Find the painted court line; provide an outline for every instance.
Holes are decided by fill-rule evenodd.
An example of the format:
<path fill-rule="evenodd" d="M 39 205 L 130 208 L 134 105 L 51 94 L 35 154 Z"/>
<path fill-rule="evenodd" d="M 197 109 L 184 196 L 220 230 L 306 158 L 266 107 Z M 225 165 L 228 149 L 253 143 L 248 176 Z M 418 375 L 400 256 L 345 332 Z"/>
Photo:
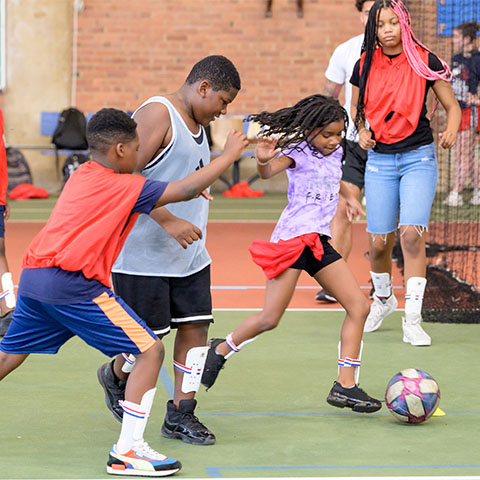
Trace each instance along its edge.
<path fill-rule="evenodd" d="M 260 467 L 256 466 L 232 467 L 206 467 L 207 472 L 211 478 L 233 478 L 231 477 L 223 477 L 220 471 L 265 470 L 293 470 L 330 470 L 353 469 L 358 469 L 362 470 L 369 469 L 396 469 L 401 470 L 443 468 L 447 469 L 460 468 L 480 468 L 480 465 L 473 464 L 471 465 L 353 465 L 331 466 L 327 465 L 323 466 L 276 466 Z M 409 476 L 406 477 L 397 476 L 393 477 L 308 477 L 309 479 L 316 478 L 323 480 L 329 478 L 337 480 L 342 479 L 373 479 L 377 480 L 382 479 L 406 479 L 410 480 L 417 479 L 443 479 L 447 480 L 458 479 L 467 480 L 465 479 L 478 480 L 480 477 L 476 476 L 423 476 L 419 477 Z M 287 477 L 290 478 L 300 478 L 298 477 Z M 273 480 L 271 476 L 268 480 Z"/>

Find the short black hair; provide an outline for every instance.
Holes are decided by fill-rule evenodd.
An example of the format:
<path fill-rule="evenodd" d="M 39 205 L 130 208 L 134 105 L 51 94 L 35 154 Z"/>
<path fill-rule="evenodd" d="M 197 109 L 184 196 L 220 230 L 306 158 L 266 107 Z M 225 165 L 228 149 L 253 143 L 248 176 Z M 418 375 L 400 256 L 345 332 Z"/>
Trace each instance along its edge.
<path fill-rule="evenodd" d="M 358 11 L 361 12 L 362 12 L 363 6 L 367 1 L 373 1 L 371 0 L 356 0 L 355 2 L 355 6 Z"/>
<path fill-rule="evenodd" d="M 461 32 L 462 37 L 469 37 L 471 42 L 472 42 L 476 39 L 480 26 L 477 22 L 469 22 L 467 23 L 463 23 L 455 28 L 455 30 L 457 30 Z"/>
<path fill-rule="evenodd" d="M 137 136 L 136 128 L 137 124 L 129 115 L 122 111 L 114 108 L 103 108 L 93 115 L 87 125 L 87 140 L 90 150 L 95 150 L 105 154 L 111 146 L 120 143 L 128 143 L 134 140 Z"/>
<path fill-rule="evenodd" d="M 239 73 L 231 61 L 225 57 L 220 55 L 212 55 L 204 58 L 195 64 L 185 80 L 186 84 L 190 85 L 199 81 L 208 80 L 214 91 L 228 91 L 233 88 L 237 90 L 241 90 L 241 83 Z"/>

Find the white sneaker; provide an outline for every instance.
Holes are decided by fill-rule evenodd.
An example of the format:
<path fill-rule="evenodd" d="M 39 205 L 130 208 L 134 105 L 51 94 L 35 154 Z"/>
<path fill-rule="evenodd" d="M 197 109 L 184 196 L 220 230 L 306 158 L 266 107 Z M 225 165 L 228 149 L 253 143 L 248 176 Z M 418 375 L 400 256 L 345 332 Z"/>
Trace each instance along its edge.
<path fill-rule="evenodd" d="M 473 194 L 470 200 L 470 204 L 473 205 L 477 206 L 480 205 L 480 189 L 474 189 Z"/>
<path fill-rule="evenodd" d="M 409 343 L 414 346 L 431 346 L 431 338 L 423 329 L 421 325 L 421 321 L 422 319 L 420 314 L 410 314 L 402 317 L 403 339 L 404 343 Z"/>
<path fill-rule="evenodd" d="M 451 191 L 443 202 L 443 204 L 452 207 L 458 207 L 463 205 L 463 199 L 460 193 L 453 191 Z"/>
<path fill-rule="evenodd" d="M 392 313 L 397 308 L 398 302 L 396 298 L 392 293 L 388 298 L 385 303 L 377 297 L 377 295 L 373 292 L 373 302 L 371 305 L 370 312 L 366 320 L 364 327 L 364 332 L 372 332 L 378 329 L 383 321 L 385 317 Z"/>

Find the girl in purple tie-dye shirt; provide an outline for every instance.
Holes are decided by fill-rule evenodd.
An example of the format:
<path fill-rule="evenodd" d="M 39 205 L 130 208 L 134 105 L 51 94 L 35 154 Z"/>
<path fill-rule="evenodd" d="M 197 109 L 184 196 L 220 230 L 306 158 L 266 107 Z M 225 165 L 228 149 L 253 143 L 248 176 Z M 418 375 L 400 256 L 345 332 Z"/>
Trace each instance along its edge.
<path fill-rule="evenodd" d="M 288 202 L 269 241 L 254 241 L 250 249 L 254 261 L 262 267 L 267 277 L 265 303 L 262 311 L 248 317 L 225 339 L 211 339 L 201 383 L 208 388 L 212 386 L 226 359 L 260 334 L 277 326 L 292 297 L 301 271 L 305 270 L 323 287 L 333 294 L 346 310 L 346 315 L 342 328 L 338 363 L 339 367 L 338 376 L 327 398 L 327 402 L 340 408 L 348 407 L 361 412 L 373 412 L 381 409 L 381 403 L 364 392 L 357 386 L 364 323 L 369 310 L 369 303 L 346 263 L 328 242 L 330 235 L 330 223 L 336 210 L 339 192 L 345 196 L 350 217 L 364 213 L 355 196 L 343 191 L 340 185 L 343 150 L 340 144 L 345 135 L 348 119 L 346 112 L 334 98 L 321 95 L 313 95 L 302 100 L 294 106 L 271 113 L 265 112 L 249 117 L 264 126 L 264 137 L 259 139 L 255 152 L 260 177 L 266 179 L 286 170 L 289 182 Z"/>

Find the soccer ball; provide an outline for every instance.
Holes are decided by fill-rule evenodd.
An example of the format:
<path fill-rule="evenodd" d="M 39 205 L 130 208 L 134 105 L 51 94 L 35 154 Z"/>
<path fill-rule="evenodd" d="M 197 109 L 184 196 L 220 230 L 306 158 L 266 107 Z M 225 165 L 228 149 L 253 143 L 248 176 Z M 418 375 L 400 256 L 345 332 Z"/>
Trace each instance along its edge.
<path fill-rule="evenodd" d="M 386 404 L 389 410 L 397 420 L 407 423 L 421 423 L 427 420 L 432 415 L 439 405 L 440 397 L 440 392 L 439 387 L 434 378 L 424 371 L 412 368 L 408 368 L 403 370 L 395 375 L 389 382 L 386 389 L 385 396 Z"/>

